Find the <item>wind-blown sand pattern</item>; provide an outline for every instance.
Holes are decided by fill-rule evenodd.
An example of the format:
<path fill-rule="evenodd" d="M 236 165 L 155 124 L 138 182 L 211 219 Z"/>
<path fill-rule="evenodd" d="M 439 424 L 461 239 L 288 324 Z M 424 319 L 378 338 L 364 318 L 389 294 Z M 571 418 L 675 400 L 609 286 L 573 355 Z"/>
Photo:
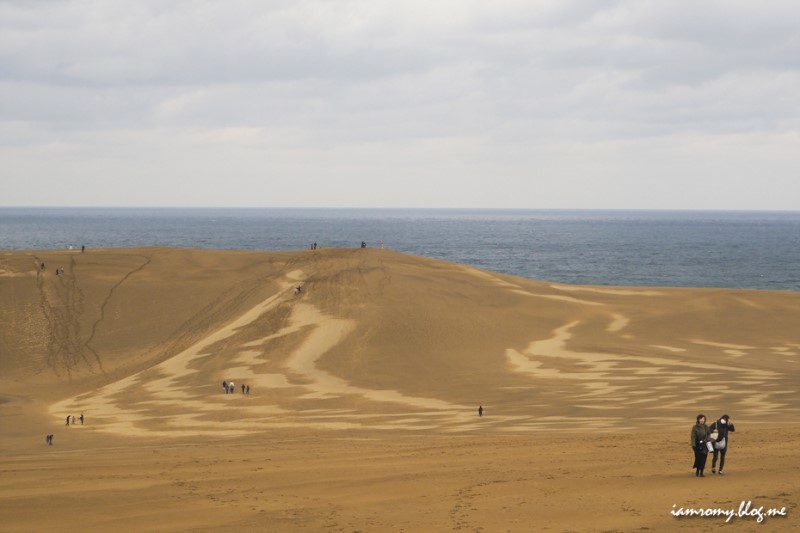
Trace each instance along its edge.
<path fill-rule="evenodd" d="M 4 528 L 28 532 L 57 524 L 61 530 L 105 530 L 128 517 L 138 530 L 201 530 L 231 526 L 270 531 L 321 530 L 581 530 L 714 527 L 716 521 L 678 520 L 668 515 L 673 504 L 720 505 L 734 498 L 762 498 L 762 504 L 796 506 L 798 492 L 786 466 L 794 455 L 780 446 L 796 437 L 800 414 L 800 294 L 789 292 L 700 289 L 578 287 L 528 280 L 383 250 L 357 249 L 268 253 L 156 249 L 13 252 L 0 254 L 0 411 L 2 415 L 0 505 Z M 690 490 L 688 434 L 696 413 L 702 411 L 712 419 L 729 412 L 738 426 L 729 460 L 748 482 L 730 476 L 721 492 Z M 94 503 L 95 516 L 68 519 L 75 491 Z M 774 444 L 764 451 L 755 435 L 768 426 Z M 87 423 L 65 427 L 65 416 L 84 413 Z M 67 482 L 71 470 L 62 461 L 80 468 L 81 481 Z M 35 512 L 39 498 L 47 498 L 49 512 Z M 767 527 L 798 523 L 794 514 Z M 54 446 L 42 448 L 45 434 L 55 433 Z M 225 394 L 222 381 L 234 381 L 235 393 Z M 604 485 L 605 498 L 590 490 L 597 483 Z M 742 520 L 735 528 L 758 527 Z M 144 490 L 158 490 L 155 501 Z"/>

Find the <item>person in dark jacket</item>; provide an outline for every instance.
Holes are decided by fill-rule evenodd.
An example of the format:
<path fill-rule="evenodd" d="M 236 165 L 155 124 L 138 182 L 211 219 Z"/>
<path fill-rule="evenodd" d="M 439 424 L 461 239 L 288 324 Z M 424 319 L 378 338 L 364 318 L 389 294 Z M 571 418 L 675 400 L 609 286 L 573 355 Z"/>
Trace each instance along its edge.
<path fill-rule="evenodd" d="M 706 446 L 706 440 L 710 431 L 706 423 L 706 417 L 702 414 L 698 414 L 696 418 L 696 423 L 691 432 L 691 445 L 694 452 L 695 459 L 693 467 L 696 471 L 695 475 L 698 477 L 704 477 L 704 470 L 707 459 L 708 450 Z"/>
<path fill-rule="evenodd" d="M 723 475 L 723 471 L 725 463 L 725 458 L 729 445 L 729 432 L 735 432 L 735 426 L 731 423 L 729 415 L 726 414 L 712 424 L 709 429 L 711 431 L 717 430 L 718 436 L 716 442 L 720 442 L 725 441 L 725 447 L 721 449 L 714 448 L 712 463 L 712 474 L 716 474 L 716 464 L 719 457 L 719 475 Z"/>

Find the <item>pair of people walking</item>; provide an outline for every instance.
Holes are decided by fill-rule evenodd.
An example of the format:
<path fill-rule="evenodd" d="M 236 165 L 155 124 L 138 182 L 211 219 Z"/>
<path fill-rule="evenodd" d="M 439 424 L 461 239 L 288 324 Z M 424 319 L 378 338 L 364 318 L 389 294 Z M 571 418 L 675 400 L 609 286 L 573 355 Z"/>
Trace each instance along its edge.
<path fill-rule="evenodd" d="M 724 475 L 725 458 L 729 445 L 729 433 L 734 432 L 735 428 L 730 419 L 729 415 L 725 414 L 708 427 L 705 415 L 699 414 L 696 419 L 696 423 L 691 432 L 691 445 L 693 449 L 695 458 L 693 467 L 697 477 L 705 477 L 704 472 L 709 451 L 713 453 L 712 466 L 712 474 L 716 474 L 716 465 L 719 458 L 719 474 Z"/>

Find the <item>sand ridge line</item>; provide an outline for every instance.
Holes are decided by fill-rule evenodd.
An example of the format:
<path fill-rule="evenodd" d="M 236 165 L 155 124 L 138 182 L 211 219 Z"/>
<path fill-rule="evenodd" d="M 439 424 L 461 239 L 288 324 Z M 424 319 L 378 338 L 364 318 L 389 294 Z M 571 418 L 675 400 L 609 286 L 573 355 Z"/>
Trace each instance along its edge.
<path fill-rule="evenodd" d="M 458 265 L 462 270 L 475 277 L 488 281 L 498 287 L 517 289 L 522 289 L 521 286 L 499 278 L 491 273 L 486 271 L 464 265 Z"/>
<path fill-rule="evenodd" d="M 593 306 L 604 306 L 605 304 L 588 300 L 584 300 L 570 296 L 562 295 L 552 295 L 535 293 L 521 289 L 519 290 L 515 290 L 516 293 L 532 297 L 572 303 L 580 305 Z"/>
<path fill-rule="evenodd" d="M 751 346 L 731 344 L 714 342 L 697 339 L 688 339 L 692 342 L 696 344 L 719 348 L 722 348 L 724 353 L 734 357 L 740 357 L 746 355 L 748 350 L 755 350 L 756 347 Z"/>
<path fill-rule="evenodd" d="M 464 267 L 465 270 L 474 276 L 489 281 L 499 287 L 509 289 L 514 293 L 526 296 L 567 302 L 580 305 L 597 306 L 604 306 L 605 304 L 598 302 L 576 298 L 572 296 L 553 294 L 543 294 L 528 290 L 521 286 L 499 278 L 486 271 L 479 270 L 468 267 Z M 551 285 L 549 286 L 557 290 L 562 290 L 561 286 Z"/>
<path fill-rule="evenodd" d="M 683 353 L 687 351 L 686 349 L 663 345 L 658 345 L 652 344 L 654 345 L 648 345 L 651 347 L 663 350 L 674 353 Z"/>
<path fill-rule="evenodd" d="M 661 296 L 665 294 L 664 292 L 646 289 L 610 288 L 601 288 L 586 286 L 555 284 L 550 284 L 550 287 L 557 290 L 571 292 L 590 292 L 600 294 L 627 296 L 645 296 L 649 297 L 654 296 Z"/>

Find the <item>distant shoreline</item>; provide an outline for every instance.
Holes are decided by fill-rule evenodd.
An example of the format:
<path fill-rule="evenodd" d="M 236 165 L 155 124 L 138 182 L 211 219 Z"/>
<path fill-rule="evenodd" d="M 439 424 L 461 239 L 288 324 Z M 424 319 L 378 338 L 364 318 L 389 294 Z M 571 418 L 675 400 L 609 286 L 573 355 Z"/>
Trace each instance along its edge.
<path fill-rule="evenodd" d="M 288 212 L 295 211 L 318 212 L 322 211 L 339 212 L 350 212 L 354 211 L 379 213 L 388 212 L 439 212 L 462 213 L 591 213 L 630 213 L 641 214 L 650 213 L 679 214 L 702 213 L 717 214 L 800 214 L 800 209 L 789 210 L 783 209 L 739 209 L 719 208 L 697 209 L 664 208 L 652 209 L 624 208 L 547 208 L 484 207 L 474 208 L 450 207 L 335 207 L 261 206 L 154 206 L 62 206 L 54 205 L 50 206 L 24 205 L 16 206 L 0 205 L 0 212 L 5 210 L 90 211 L 114 210 L 119 211 L 250 211 L 256 212 L 279 211 Z"/>
<path fill-rule="evenodd" d="M 577 210 L 449 209 L 201 208 L 15 208 L 0 208 L 0 250 L 58 250 L 72 247 L 117 248 L 160 246 L 222 250 L 301 250 L 317 243 L 320 248 L 358 247 L 363 240 L 371 247 L 380 246 L 410 254 L 449 261 L 516 276 L 579 285 L 702 287 L 800 291 L 800 276 L 795 265 L 800 264 L 800 212 Z"/>

